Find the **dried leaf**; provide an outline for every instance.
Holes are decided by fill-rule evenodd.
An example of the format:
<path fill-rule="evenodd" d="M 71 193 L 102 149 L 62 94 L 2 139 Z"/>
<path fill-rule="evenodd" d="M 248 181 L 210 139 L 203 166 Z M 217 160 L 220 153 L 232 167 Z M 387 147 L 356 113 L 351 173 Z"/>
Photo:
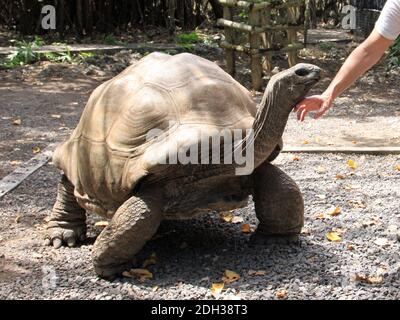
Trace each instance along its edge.
<path fill-rule="evenodd" d="M 294 161 L 300 161 L 300 157 L 296 156 L 295 156 L 291 159 Z"/>
<path fill-rule="evenodd" d="M 224 283 L 213 283 L 211 286 L 211 294 L 217 299 L 218 299 L 224 288 Z"/>
<path fill-rule="evenodd" d="M 336 174 L 335 178 L 338 180 L 344 180 L 346 177 L 344 175 L 340 174 Z"/>
<path fill-rule="evenodd" d="M 396 164 L 394 168 L 395 168 L 396 171 L 400 171 L 400 164 Z"/>
<path fill-rule="evenodd" d="M 332 216 L 336 216 L 340 214 L 342 209 L 340 208 L 342 207 L 334 207 L 330 209 L 327 213 L 328 215 Z"/>
<path fill-rule="evenodd" d="M 340 242 L 342 240 L 340 235 L 336 232 L 328 232 L 326 235 L 326 237 L 329 241 L 334 242 Z"/>
<path fill-rule="evenodd" d="M 320 220 L 324 220 L 326 218 L 324 214 L 325 213 L 320 213 L 316 215 L 315 218 L 315 219 Z"/>
<path fill-rule="evenodd" d="M 353 207 L 356 208 L 366 208 L 366 206 L 363 202 L 362 200 L 358 199 L 355 199 L 348 201 L 348 204 Z"/>
<path fill-rule="evenodd" d="M 242 224 L 241 229 L 242 233 L 251 233 L 251 229 L 249 224 Z"/>
<path fill-rule="evenodd" d="M 236 281 L 240 279 L 240 275 L 235 272 L 231 270 L 225 270 L 224 275 L 222 278 L 222 280 L 223 282 L 228 284 Z"/>
<path fill-rule="evenodd" d="M 142 266 L 143 268 L 147 268 L 148 266 L 156 264 L 156 253 L 152 253 L 143 263 Z"/>
<path fill-rule="evenodd" d="M 221 212 L 219 215 L 220 219 L 226 222 L 231 222 L 233 218 L 233 216 L 231 212 Z"/>
<path fill-rule="evenodd" d="M 302 143 L 303 144 L 305 145 L 309 144 L 309 141 L 307 140 L 303 140 Z"/>
<path fill-rule="evenodd" d="M 355 280 L 363 283 L 372 284 L 379 284 L 383 282 L 383 277 L 379 276 L 368 276 L 364 274 L 356 274 L 355 276 Z"/>
<path fill-rule="evenodd" d="M 231 223 L 237 224 L 238 223 L 243 223 L 244 219 L 243 218 L 238 216 L 234 216 L 231 221 Z"/>
<path fill-rule="evenodd" d="M 285 290 L 280 290 L 275 293 L 277 294 L 275 294 L 278 299 L 283 299 L 287 298 L 287 291 Z"/>
<path fill-rule="evenodd" d="M 19 165 L 21 162 L 22 161 L 14 160 L 12 161 L 10 161 L 10 165 L 15 166 Z"/>
<path fill-rule="evenodd" d="M 351 251 L 355 250 L 355 249 L 354 245 L 350 244 L 347 245 L 347 250 Z"/>
<path fill-rule="evenodd" d="M 109 222 L 107 221 L 98 221 L 100 222 L 96 222 L 94 226 L 98 228 L 104 228 L 108 226 Z"/>
<path fill-rule="evenodd" d="M 12 124 L 18 126 L 22 124 L 22 121 L 19 117 L 18 119 L 14 119 L 12 122 Z"/>
<path fill-rule="evenodd" d="M 135 269 L 131 269 L 128 271 L 123 272 L 122 276 L 133 278 L 131 277 L 135 277 L 139 279 L 139 281 L 143 282 L 148 279 L 152 279 L 153 277 L 153 275 L 149 270 L 141 268 L 137 268 Z"/>
<path fill-rule="evenodd" d="M 264 276 L 266 275 L 266 271 L 264 270 L 248 270 L 248 275 L 253 276 Z"/>
<path fill-rule="evenodd" d="M 17 215 L 14 221 L 16 222 L 14 223 L 19 223 L 21 219 L 21 216 L 19 215 Z"/>
<path fill-rule="evenodd" d="M 357 168 L 357 164 L 353 161 L 355 160 L 349 159 L 347 162 L 347 166 L 352 169 L 354 170 Z"/>
<path fill-rule="evenodd" d="M 36 146 L 32 148 L 32 152 L 35 154 L 42 152 L 41 151 L 40 147 Z"/>

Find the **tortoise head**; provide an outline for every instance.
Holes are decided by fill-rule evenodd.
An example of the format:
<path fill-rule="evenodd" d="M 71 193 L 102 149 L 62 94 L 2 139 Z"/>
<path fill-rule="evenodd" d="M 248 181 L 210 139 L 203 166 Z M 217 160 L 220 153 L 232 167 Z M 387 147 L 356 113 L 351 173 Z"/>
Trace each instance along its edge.
<path fill-rule="evenodd" d="M 298 102 L 302 100 L 311 88 L 320 80 L 321 74 L 321 68 L 311 64 L 300 63 L 288 69 L 273 76 L 269 82 L 266 90 L 269 94 L 269 98 L 272 98 L 282 106 L 290 107 L 290 111 Z"/>

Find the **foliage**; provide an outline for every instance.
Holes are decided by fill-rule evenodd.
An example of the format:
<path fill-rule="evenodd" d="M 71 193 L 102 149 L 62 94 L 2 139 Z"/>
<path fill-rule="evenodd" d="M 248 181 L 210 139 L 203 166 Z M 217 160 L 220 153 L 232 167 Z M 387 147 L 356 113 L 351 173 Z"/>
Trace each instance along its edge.
<path fill-rule="evenodd" d="M 106 35 L 104 39 L 104 43 L 108 45 L 123 45 L 124 43 L 120 41 L 112 34 L 107 34 L 109 35 Z"/>
<path fill-rule="evenodd" d="M 397 68 L 400 67 L 400 36 L 396 41 L 391 47 L 387 56 L 387 65 L 389 69 Z"/>
<path fill-rule="evenodd" d="M 61 43 L 53 44 L 63 47 L 63 51 L 57 52 L 35 52 L 35 50 L 43 46 L 43 41 L 40 37 L 36 36 L 33 41 L 21 41 L 13 40 L 11 41 L 14 45 L 16 47 L 16 51 L 9 55 L 1 65 L 6 68 L 12 68 L 29 64 L 36 62 L 40 60 L 47 60 L 52 62 L 63 63 L 75 63 L 82 62 L 89 58 L 96 56 L 92 53 L 84 52 L 77 54 L 73 54 L 65 44 Z"/>
<path fill-rule="evenodd" d="M 199 42 L 201 40 L 196 32 L 192 32 L 190 33 L 184 33 L 177 35 L 177 42 L 180 44 L 194 44 Z"/>
<path fill-rule="evenodd" d="M 34 41 L 24 41 L 26 40 L 20 41 L 14 40 L 10 41 L 16 46 L 16 51 L 9 55 L 7 57 L 4 64 L 5 67 L 10 68 L 27 64 L 37 61 L 39 56 L 38 54 L 34 52 L 34 49 L 38 48 L 43 45 L 43 40 L 39 37 L 35 37 Z"/>

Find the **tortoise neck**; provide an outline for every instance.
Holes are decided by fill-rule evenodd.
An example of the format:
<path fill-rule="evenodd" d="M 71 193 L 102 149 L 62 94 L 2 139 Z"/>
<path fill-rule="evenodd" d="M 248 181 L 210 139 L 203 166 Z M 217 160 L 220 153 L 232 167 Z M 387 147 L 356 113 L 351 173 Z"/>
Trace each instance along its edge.
<path fill-rule="evenodd" d="M 290 114 L 291 109 L 287 105 L 291 103 L 285 99 L 278 99 L 277 93 L 279 89 L 279 82 L 270 87 L 267 87 L 262 100 L 260 104 L 253 124 L 254 138 L 254 167 L 256 168 L 261 164 L 266 161 L 275 149 L 279 142 L 282 136 Z"/>

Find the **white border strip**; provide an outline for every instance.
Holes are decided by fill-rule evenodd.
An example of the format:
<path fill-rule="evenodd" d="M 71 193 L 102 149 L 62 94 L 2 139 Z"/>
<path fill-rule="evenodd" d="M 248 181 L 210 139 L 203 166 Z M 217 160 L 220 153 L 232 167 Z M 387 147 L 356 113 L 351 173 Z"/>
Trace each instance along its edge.
<path fill-rule="evenodd" d="M 56 143 L 50 144 L 42 151 L 37 155 L 29 160 L 25 163 L 20 166 L 0 181 L 0 199 L 6 194 L 16 188 L 19 184 L 44 165 L 51 159 Z"/>

